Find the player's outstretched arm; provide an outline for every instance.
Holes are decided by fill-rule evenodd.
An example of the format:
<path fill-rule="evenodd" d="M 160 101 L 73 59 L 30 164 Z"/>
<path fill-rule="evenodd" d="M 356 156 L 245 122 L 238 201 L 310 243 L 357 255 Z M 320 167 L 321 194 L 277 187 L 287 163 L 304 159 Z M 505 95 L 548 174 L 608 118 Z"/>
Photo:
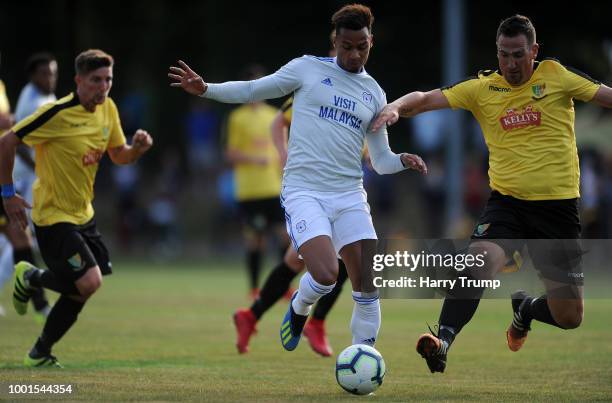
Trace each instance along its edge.
<path fill-rule="evenodd" d="M 190 68 L 186 63 L 179 59 L 178 63 L 180 67 L 172 66 L 169 69 L 168 77 L 175 81 L 170 83 L 170 87 L 179 87 L 191 94 L 200 96 L 206 92 L 208 86 L 201 77 Z"/>
<path fill-rule="evenodd" d="M 400 156 L 402 163 L 406 168 L 415 170 L 423 174 L 427 174 L 428 170 L 426 164 L 423 160 L 419 155 L 406 153 L 402 153 Z"/>
<path fill-rule="evenodd" d="M 22 141 L 11 131 L 0 137 L 0 183 L 2 186 L 2 200 L 6 213 L 12 225 L 16 225 L 22 229 L 26 228 L 28 224 L 25 208 L 32 208 L 25 200 L 15 193 L 13 185 L 12 174 L 16 151 L 17 147 Z"/>
<path fill-rule="evenodd" d="M 391 125 L 397 122 L 400 117 L 411 117 L 423 112 L 440 109 L 449 108 L 450 104 L 440 89 L 436 89 L 428 92 L 420 92 L 418 91 L 409 93 L 387 105 L 383 109 L 371 125 L 371 131 L 376 132 L 384 125 Z"/>
<path fill-rule="evenodd" d="M 392 174 L 407 169 L 413 169 L 423 174 L 427 174 L 427 167 L 424 161 L 417 155 L 405 153 L 399 154 L 395 154 L 390 148 L 387 134 L 377 134 L 369 133 L 366 135 L 367 145 L 369 151 L 371 164 L 376 172 L 381 175 L 386 174 Z"/>
<path fill-rule="evenodd" d="M 181 87 L 188 93 L 204 97 L 218 102 L 238 104 L 256 102 L 288 95 L 293 92 L 302 85 L 302 78 L 309 66 L 301 57 L 290 62 L 274 73 L 254 80 L 246 81 L 228 81 L 220 83 L 205 83 L 202 78 L 190 69 L 188 65 L 181 61 L 178 62 L 180 67 L 171 66 L 167 76 L 174 81 L 170 85 L 174 87 Z"/>
<path fill-rule="evenodd" d="M 142 129 L 138 129 L 133 136 L 131 145 L 124 144 L 120 146 L 108 149 L 109 156 L 114 163 L 118 165 L 124 165 L 132 163 L 137 160 L 153 146 L 153 140 L 149 133 Z"/>
<path fill-rule="evenodd" d="M 597 92 L 591 101 L 601 106 L 608 108 L 612 108 L 612 88 L 602 84 Z"/>

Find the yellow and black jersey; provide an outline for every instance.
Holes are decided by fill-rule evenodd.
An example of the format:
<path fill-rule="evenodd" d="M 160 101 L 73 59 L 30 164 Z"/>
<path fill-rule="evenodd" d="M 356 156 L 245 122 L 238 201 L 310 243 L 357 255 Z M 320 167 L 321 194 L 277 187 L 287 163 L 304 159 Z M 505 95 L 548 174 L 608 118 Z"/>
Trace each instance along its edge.
<path fill-rule="evenodd" d="M 94 196 L 93 187 L 99 162 L 108 148 L 118 147 L 126 143 L 115 103 L 109 98 L 93 112 L 88 112 L 80 103 L 78 97 L 74 92 L 58 101 L 44 105 L 31 115 L 15 125 L 12 130 L 24 143 L 35 148 L 37 179 L 33 186 L 33 202 L 32 219 L 37 226 L 46 226 L 61 222 L 66 222 L 81 225 L 91 220 L 94 214 L 92 202 Z"/>
<path fill-rule="evenodd" d="M 292 119 L 292 115 L 293 97 L 290 97 L 285 101 L 281 107 L 281 111 L 286 122 L 290 123 Z"/>
<path fill-rule="evenodd" d="M 281 182 L 281 170 L 279 157 L 271 137 L 271 126 L 278 110 L 266 104 L 246 104 L 231 112 L 228 119 L 228 138 L 227 149 L 236 150 L 248 155 L 267 158 L 268 163 L 264 165 L 245 163 L 239 163 L 234 166 L 235 190 L 235 196 L 238 201 L 245 201 L 276 197 L 280 194 Z"/>
<path fill-rule="evenodd" d="M 451 107 L 470 110 L 480 124 L 489 150 L 489 175 L 491 188 L 503 194 L 526 200 L 544 200 L 579 198 L 579 167 L 574 128 L 575 113 L 573 100 L 590 101 L 600 87 L 600 83 L 575 70 L 565 67 L 556 60 L 548 59 L 536 64 L 532 77 L 521 86 L 510 86 L 498 71 L 481 71 L 477 76 L 442 90 Z"/>
<path fill-rule="evenodd" d="M 10 113 L 10 106 L 8 98 L 6 94 L 6 91 L 4 83 L 0 79 L 0 114 L 6 114 Z"/>

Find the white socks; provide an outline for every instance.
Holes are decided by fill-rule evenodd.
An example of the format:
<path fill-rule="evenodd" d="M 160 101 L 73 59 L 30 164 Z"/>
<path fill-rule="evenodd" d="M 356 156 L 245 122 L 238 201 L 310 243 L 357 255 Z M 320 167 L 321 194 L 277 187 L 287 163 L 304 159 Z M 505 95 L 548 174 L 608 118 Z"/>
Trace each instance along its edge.
<path fill-rule="evenodd" d="M 351 322 L 351 329 L 353 337 L 352 344 L 365 344 L 373 346 L 377 338 L 381 322 L 381 315 L 379 297 L 377 291 L 370 293 L 354 292 L 353 290 L 352 295 L 355 302 Z M 327 294 L 334 288 L 335 284 L 329 285 L 322 285 L 316 282 L 307 271 L 300 279 L 298 292 L 296 297 L 291 304 L 296 314 L 307 316 L 310 312 L 312 305 L 323 296 Z"/>
<path fill-rule="evenodd" d="M 327 285 L 323 285 L 316 282 L 312 277 L 308 271 L 300 278 L 298 293 L 292 304 L 293 309 L 296 314 L 304 316 L 308 315 L 313 304 L 323 296 L 329 293 L 334 288 L 335 284 Z"/>
<path fill-rule="evenodd" d="M 365 344 L 373 346 L 377 338 L 381 322 L 381 313 L 378 292 L 369 293 L 365 293 L 353 291 L 352 295 L 355 302 L 351 321 L 352 341 L 353 344 Z"/>

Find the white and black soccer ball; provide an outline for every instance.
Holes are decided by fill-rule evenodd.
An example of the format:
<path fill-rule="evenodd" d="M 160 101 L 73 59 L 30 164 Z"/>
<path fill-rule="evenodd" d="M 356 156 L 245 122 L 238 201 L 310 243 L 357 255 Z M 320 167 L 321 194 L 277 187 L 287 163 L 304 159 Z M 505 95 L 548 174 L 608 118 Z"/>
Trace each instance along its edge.
<path fill-rule="evenodd" d="M 339 385 L 345 390 L 353 394 L 362 395 L 368 394 L 374 391 L 382 384 L 386 369 L 385 363 L 381 354 L 373 347 L 363 344 L 356 344 L 348 347 L 339 354 L 336 361 L 336 378 Z"/>

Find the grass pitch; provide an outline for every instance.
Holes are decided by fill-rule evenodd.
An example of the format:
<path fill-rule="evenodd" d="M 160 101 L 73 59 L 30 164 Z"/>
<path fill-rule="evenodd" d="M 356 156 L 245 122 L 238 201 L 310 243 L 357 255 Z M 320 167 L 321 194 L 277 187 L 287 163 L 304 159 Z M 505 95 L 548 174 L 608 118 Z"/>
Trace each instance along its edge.
<path fill-rule="evenodd" d="M 426 330 L 426 322 L 436 323 L 441 302 L 437 300 L 383 300 L 382 305 L 383 320 L 377 348 L 386 360 L 388 371 L 383 385 L 373 396 L 361 397 L 349 395 L 337 386 L 334 375 L 334 359 L 315 356 L 304 339 L 294 353 L 285 352 L 278 341 L 278 327 L 287 306 L 284 299 L 263 317 L 248 355 L 238 355 L 234 346 L 235 336 L 231 315 L 235 309 L 247 305 L 246 276 L 237 264 L 214 264 L 151 266 L 115 262 L 115 274 L 107 278 L 100 292 L 88 303 L 75 326 L 53 350 L 66 369 L 27 370 L 21 367 L 21 361 L 41 329 L 30 316 L 20 317 L 11 310 L 10 288 L 3 290 L 0 300 L 9 313 L 0 319 L 0 400 L 43 399 L 121 401 L 175 401 L 180 400 L 232 402 L 241 401 L 362 401 L 381 402 L 428 401 L 612 401 L 612 300 L 587 300 L 583 325 L 578 330 L 564 331 L 534 322 L 533 331 L 523 349 L 517 353 L 510 352 L 505 345 L 505 330 L 511 317 L 510 302 L 506 300 L 483 300 L 473 321 L 464 329 L 451 350 L 446 374 L 430 374 L 424 362 L 414 351 L 416 338 Z M 327 321 L 329 337 L 336 353 L 351 343 L 349 325 L 352 303 L 347 287 Z M 20 396 L 7 394 L 8 383 L 53 384 L 73 384 L 74 392 L 69 396 L 32 395 Z"/>

